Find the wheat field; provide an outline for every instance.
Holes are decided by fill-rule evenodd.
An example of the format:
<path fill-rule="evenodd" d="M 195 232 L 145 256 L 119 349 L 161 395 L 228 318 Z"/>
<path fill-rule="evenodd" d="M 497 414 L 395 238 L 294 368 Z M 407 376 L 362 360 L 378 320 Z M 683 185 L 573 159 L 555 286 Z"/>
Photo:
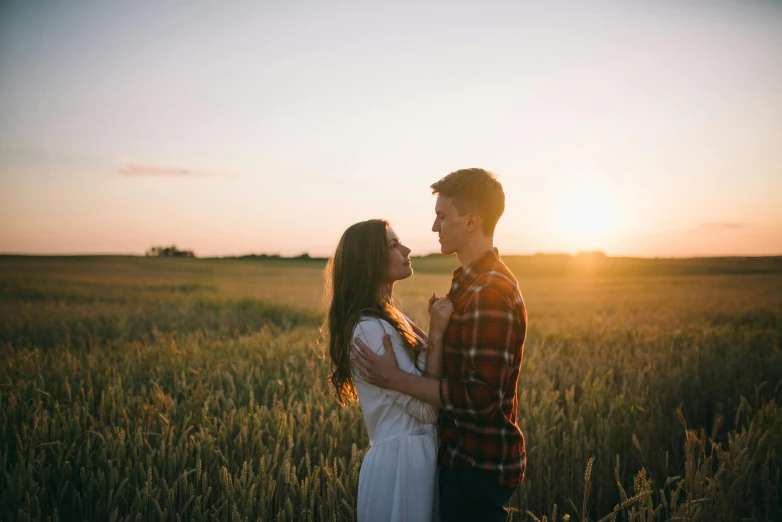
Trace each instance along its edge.
<path fill-rule="evenodd" d="M 354 520 L 358 473 L 369 443 L 358 404 L 338 407 L 327 382 L 328 364 L 319 345 L 323 263 L 116 257 L 51 258 L 2 256 L 0 268 L 0 520 L 112 520 L 331 521 Z M 594 260 L 574 264 L 560 259 L 508 258 L 528 305 L 530 325 L 519 386 L 519 421 L 527 441 L 528 469 L 523 486 L 514 494 L 508 516 L 512 520 L 704 520 L 782 520 L 782 265 L 780 261 L 664 261 Z M 403 310 L 425 328 L 427 295 L 448 291 L 453 259 L 413 259 L 416 275 L 396 287 Z"/>

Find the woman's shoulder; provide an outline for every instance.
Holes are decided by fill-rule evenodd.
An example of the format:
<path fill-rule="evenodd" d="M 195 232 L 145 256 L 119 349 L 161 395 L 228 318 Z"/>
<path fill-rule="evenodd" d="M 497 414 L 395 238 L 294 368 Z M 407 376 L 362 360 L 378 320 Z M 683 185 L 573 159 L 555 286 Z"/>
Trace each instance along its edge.
<path fill-rule="evenodd" d="M 362 339 L 365 344 L 375 353 L 379 353 L 383 346 L 383 339 L 386 334 L 390 334 L 393 344 L 396 332 L 387 321 L 380 318 L 367 316 L 359 320 L 356 325 L 353 332 L 353 339 L 357 338 Z"/>
<path fill-rule="evenodd" d="M 362 316 L 356 324 L 354 328 L 353 337 L 362 334 L 366 337 L 373 337 L 377 336 L 381 337 L 394 331 L 393 327 L 385 320 L 381 318 L 369 316 Z"/>

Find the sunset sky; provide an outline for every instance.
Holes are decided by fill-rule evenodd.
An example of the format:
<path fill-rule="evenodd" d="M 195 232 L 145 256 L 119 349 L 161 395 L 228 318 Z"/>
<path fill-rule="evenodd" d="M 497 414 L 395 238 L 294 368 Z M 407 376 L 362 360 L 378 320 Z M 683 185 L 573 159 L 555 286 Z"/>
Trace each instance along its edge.
<path fill-rule="evenodd" d="M 435 200 L 428 185 L 457 168 L 481 167 L 494 171 L 506 189 L 507 207 L 494 239 L 502 254 L 602 250 L 613 256 L 782 255 L 782 2 L 769 0 L 478 2 L 145 2 L 129 1 L 61 2 L 3 1 L 0 5 L 0 253 L 142 253 L 152 245 L 176 244 L 201 256 L 263 253 L 330 255 L 344 228 L 359 220 L 386 217 L 414 255 L 438 251 L 437 235 L 430 231 Z"/>

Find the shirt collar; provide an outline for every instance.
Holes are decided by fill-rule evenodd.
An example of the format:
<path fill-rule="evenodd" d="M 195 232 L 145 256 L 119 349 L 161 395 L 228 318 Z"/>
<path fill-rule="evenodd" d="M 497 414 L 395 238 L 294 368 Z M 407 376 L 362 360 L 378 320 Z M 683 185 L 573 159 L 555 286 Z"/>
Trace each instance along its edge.
<path fill-rule="evenodd" d="M 454 271 L 451 288 L 449 294 L 454 298 L 462 293 L 465 289 L 469 288 L 478 277 L 492 268 L 500 259 L 499 253 L 497 248 L 492 248 L 481 255 L 472 263 L 466 267 L 461 266 Z"/>

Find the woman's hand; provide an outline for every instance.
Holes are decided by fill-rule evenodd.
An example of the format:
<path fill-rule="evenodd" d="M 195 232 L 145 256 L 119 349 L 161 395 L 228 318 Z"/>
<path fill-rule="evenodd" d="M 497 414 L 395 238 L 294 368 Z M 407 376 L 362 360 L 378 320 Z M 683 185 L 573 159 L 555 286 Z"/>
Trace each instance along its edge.
<path fill-rule="evenodd" d="M 429 333 L 429 337 L 430 341 L 442 341 L 444 333 L 454 309 L 453 304 L 448 297 L 444 297 L 438 298 L 433 294 L 429 301 L 430 322 Z"/>

